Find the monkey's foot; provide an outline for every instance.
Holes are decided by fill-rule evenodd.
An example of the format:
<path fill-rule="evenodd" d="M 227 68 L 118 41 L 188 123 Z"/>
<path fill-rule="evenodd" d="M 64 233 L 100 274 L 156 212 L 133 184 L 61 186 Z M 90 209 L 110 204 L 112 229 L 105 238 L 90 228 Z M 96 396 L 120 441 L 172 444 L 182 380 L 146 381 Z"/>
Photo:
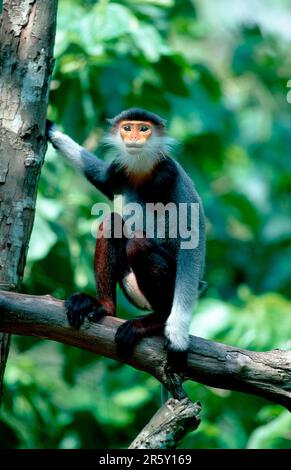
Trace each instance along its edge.
<path fill-rule="evenodd" d="M 184 371 L 187 367 L 187 362 L 188 350 L 178 350 L 174 348 L 173 347 L 171 343 L 168 339 L 165 339 L 165 348 L 167 352 L 167 369 L 172 372 L 180 372 Z"/>
<path fill-rule="evenodd" d="M 70 296 L 65 302 L 65 308 L 68 320 L 70 325 L 78 329 L 83 324 L 86 317 L 92 322 L 96 322 L 102 318 L 103 316 L 107 315 L 107 312 L 101 303 L 95 298 L 87 294 L 83 293 L 78 293 Z"/>
<path fill-rule="evenodd" d="M 128 356 L 131 352 L 133 348 L 138 342 L 141 338 L 140 330 L 137 326 L 135 320 L 128 320 L 121 325 L 117 330 L 115 337 L 115 341 L 117 344 L 117 353 L 121 356 Z"/>

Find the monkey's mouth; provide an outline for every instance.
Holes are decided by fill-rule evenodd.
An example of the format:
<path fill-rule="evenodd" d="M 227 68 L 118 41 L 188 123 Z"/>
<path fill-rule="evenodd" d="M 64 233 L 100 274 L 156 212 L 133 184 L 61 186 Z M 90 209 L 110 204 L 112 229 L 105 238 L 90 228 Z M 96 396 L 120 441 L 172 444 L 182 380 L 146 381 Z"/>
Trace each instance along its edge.
<path fill-rule="evenodd" d="M 143 144 L 138 144 L 134 143 L 136 144 L 126 144 L 126 147 L 129 148 L 135 149 L 139 149 L 143 147 Z"/>

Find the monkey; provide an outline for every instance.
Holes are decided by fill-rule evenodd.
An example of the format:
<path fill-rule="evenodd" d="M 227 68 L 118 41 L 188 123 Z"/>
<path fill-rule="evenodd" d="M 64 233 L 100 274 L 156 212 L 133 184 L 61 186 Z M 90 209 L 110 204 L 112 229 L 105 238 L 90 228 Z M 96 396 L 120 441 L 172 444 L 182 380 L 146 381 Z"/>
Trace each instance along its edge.
<path fill-rule="evenodd" d="M 190 221 L 188 209 L 192 203 L 197 209 L 194 222 L 197 226 L 197 243 L 191 248 L 182 248 L 183 241 L 180 234 L 170 235 L 169 217 L 165 217 L 165 234 L 159 238 L 155 232 L 148 236 L 144 221 L 127 236 L 125 224 L 129 218 L 114 212 L 105 217 L 99 228 L 96 244 L 94 262 L 97 296 L 96 298 L 85 293 L 77 293 L 70 296 L 64 303 L 69 323 L 72 327 L 80 328 L 86 317 L 90 322 L 96 322 L 105 315 L 116 316 L 116 289 L 118 283 L 131 303 L 147 313 L 136 318 L 125 321 L 118 329 L 115 336 L 118 354 L 127 356 L 142 338 L 158 334 L 164 334 L 168 365 L 175 370 L 180 370 L 186 366 L 191 317 L 200 292 L 205 289 L 206 284 L 203 280 L 205 263 L 205 219 L 203 205 L 192 181 L 180 164 L 171 155 L 171 141 L 166 132 L 166 121 L 155 113 L 139 108 L 129 108 L 109 120 L 110 130 L 105 140 L 106 145 L 110 146 L 112 155 L 111 161 L 104 160 L 91 153 L 63 133 L 51 122 L 47 120 L 47 137 L 56 149 L 62 154 L 100 191 L 111 200 L 121 194 L 126 204 L 138 203 L 144 215 L 148 204 L 173 204 L 179 208 L 181 204 L 187 208 L 186 226 L 191 229 L 192 219 Z M 118 225 L 123 230 L 121 237 L 114 237 L 113 232 Z M 154 211 L 154 221 L 158 224 L 158 215 Z"/>

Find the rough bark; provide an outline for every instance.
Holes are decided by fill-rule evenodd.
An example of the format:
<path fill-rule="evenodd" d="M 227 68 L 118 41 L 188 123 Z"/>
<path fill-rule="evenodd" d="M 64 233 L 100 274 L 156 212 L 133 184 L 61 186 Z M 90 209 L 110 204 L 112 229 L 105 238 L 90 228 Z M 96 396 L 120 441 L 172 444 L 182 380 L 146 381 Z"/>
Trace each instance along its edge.
<path fill-rule="evenodd" d="M 3 392 L 3 381 L 6 363 L 9 351 L 10 339 L 10 334 L 0 334 L 0 404 Z"/>
<path fill-rule="evenodd" d="M 117 318 L 107 317 L 95 325 L 86 321 L 80 330 L 76 330 L 68 325 L 62 302 L 48 296 L 31 296 L 5 292 L 0 292 L 0 331 L 51 339 L 88 350 L 97 354 L 116 359 L 153 375 L 171 391 L 175 398 L 181 399 L 185 397 L 181 385 L 184 380 L 189 379 L 218 388 L 233 390 L 253 394 L 267 399 L 279 404 L 291 410 L 291 350 L 276 350 L 265 352 L 253 352 L 191 336 L 187 369 L 183 376 L 169 374 L 166 365 L 166 357 L 163 346 L 163 337 L 154 337 L 145 339 L 137 345 L 130 357 L 124 358 L 117 355 L 116 346 L 114 339 L 116 331 L 122 320 Z"/>
<path fill-rule="evenodd" d="M 6 290 L 19 290 L 22 280 L 29 240 L 34 219 L 37 186 L 46 148 L 46 141 L 44 136 L 45 120 L 48 100 L 49 80 L 53 66 L 52 57 L 55 33 L 57 0 L 4 0 L 3 10 L 0 20 L 0 288 Z M 5 334 L 0 340 L 0 380 L 2 382 L 9 346 L 9 339 Z M 0 392 L 3 386 L 0 381 Z"/>
<path fill-rule="evenodd" d="M 199 414 L 201 407 L 199 403 L 193 403 L 187 398 L 180 401 L 170 398 L 157 412 L 135 439 L 129 447 L 129 449 L 174 449 L 178 446 L 185 435 L 194 430 L 196 430 L 200 423 L 200 419 Z"/>

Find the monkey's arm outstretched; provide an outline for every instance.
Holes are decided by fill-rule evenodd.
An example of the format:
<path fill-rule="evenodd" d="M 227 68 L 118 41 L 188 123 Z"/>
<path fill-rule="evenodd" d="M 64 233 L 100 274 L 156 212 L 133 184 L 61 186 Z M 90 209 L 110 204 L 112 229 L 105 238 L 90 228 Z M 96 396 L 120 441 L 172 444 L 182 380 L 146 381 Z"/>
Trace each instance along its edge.
<path fill-rule="evenodd" d="M 84 174 L 84 175 L 92 184 L 109 198 L 113 200 L 113 196 L 109 182 L 109 171 L 110 164 L 100 159 L 96 156 L 88 151 L 83 147 L 78 144 L 68 136 L 60 131 L 58 129 L 55 124 L 50 121 L 47 121 L 46 130 L 47 137 L 54 147 L 60 152 L 80 171 Z"/>

